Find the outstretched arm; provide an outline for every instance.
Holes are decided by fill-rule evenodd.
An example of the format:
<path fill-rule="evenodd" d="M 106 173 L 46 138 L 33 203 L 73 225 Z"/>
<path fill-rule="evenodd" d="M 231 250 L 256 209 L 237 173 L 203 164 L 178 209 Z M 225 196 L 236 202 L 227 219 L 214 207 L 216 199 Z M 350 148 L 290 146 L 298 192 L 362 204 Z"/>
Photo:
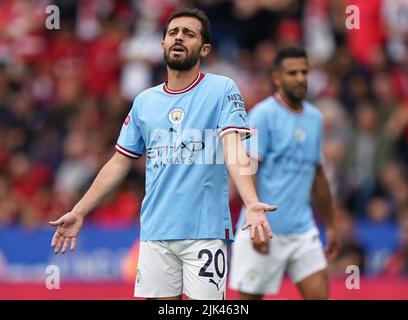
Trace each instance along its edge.
<path fill-rule="evenodd" d="M 267 238 L 272 238 L 272 231 L 265 213 L 269 211 L 275 211 L 277 207 L 260 202 L 257 196 L 253 176 L 256 171 L 256 162 L 250 160 L 241 141 L 239 133 L 229 133 L 223 137 L 222 142 L 223 142 L 224 158 L 229 172 L 246 207 L 246 218 L 243 230 L 251 226 L 251 239 L 254 239 L 256 229 L 261 242 L 266 242 L 264 231 L 265 229 Z"/>
<path fill-rule="evenodd" d="M 89 189 L 79 202 L 74 207 L 71 211 L 67 213 L 57 220 L 48 222 L 51 226 L 58 227 L 52 239 L 51 247 L 55 247 L 54 253 L 58 253 L 62 245 L 61 253 L 65 253 L 69 243 L 71 241 L 70 250 L 74 250 L 77 236 L 82 225 L 84 217 L 96 207 L 100 204 L 103 198 L 114 190 L 124 179 L 131 168 L 132 161 L 133 160 L 117 152 L 116 152 L 112 158 L 108 161 L 100 171 Z"/>
<path fill-rule="evenodd" d="M 315 178 L 312 191 L 312 201 L 315 206 L 317 210 L 319 215 L 323 218 L 326 225 L 326 234 L 327 238 L 326 257 L 330 260 L 335 258 L 340 248 L 340 241 L 337 227 L 334 214 L 332 197 L 330 192 L 329 185 L 322 166 L 318 165 L 316 172 Z"/>

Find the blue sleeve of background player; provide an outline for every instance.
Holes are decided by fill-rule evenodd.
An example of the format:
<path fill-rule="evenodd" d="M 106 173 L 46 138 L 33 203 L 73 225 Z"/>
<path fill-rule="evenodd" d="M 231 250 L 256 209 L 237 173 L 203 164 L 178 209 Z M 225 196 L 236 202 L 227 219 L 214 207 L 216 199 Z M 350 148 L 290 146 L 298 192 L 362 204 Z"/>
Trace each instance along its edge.
<path fill-rule="evenodd" d="M 249 125 L 252 131 L 252 135 L 250 140 L 246 141 L 245 145 L 247 152 L 251 157 L 260 161 L 264 158 L 268 149 L 269 144 L 271 143 L 269 140 L 269 136 L 268 115 L 265 108 L 262 107 L 262 105 L 256 105 L 249 113 Z"/>

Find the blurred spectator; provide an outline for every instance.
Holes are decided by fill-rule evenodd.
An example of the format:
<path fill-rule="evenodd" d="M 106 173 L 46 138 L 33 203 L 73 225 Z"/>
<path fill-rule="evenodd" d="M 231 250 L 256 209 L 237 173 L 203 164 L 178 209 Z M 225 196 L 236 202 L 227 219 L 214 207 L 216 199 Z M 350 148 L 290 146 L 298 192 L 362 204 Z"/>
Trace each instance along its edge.
<path fill-rule="evenodd" d="M 385 31 L 387 36 L 386 47 L 388 53 L 391 59 L 395 62 L 401 63 L 408 54 L 408 2 L 404 0 L 382 0 L 382 14 L 385 27 Z"/>
<path fill-rule="evenodd" d="M 399 226 L 399 245 L 398 249 L 389 259 L 384 269 L 384 274 L 391 275 L 401 275 L 408 276 L 408 207 L 406 207 L 401 213 L 400 221 Z"/>
<path fill-rule="evenodd" d="M 355 118 L 356 117 L 355 129 L 351 132 L 348 148 L 344 162 L 344 167 L 347 185 L 351 196 L 355 205 L 355 210 L 360 213 L 364 213 L 364 208 L 369 198 L 373 195 L 375 186 L 375 179 L 378 175 L 380 169 L 386 162 L 390 160 L 390 155 L 385 151 L 389 145 L 384 137 L 382 137 L 379 128 L 379 120 L 377 112 L 372 103 L 363 101 L 357 106 Z"/>
<path fill-rule="evenodd" d="M 305 7 L 304 19 L 303 24 L 305 44 L 305 48 L 307 51 L 312 64 L 317 62 L 322 63 L 326 62 L 333 56 L 335 49 L 335 43 L 334 34 L 331 29 L 332 28 L 330 16 L 330 1 L 326 0 L 311 0 L 306 2 Z"/>
<path fill-rule="evenodd" d="M 86 140 L 86 136 L 78 132 L 73 132 L 68 135 L 64 144 L 64 160 L 58 168 L 55 174 L 55 187 L 57 192 L 62 194 L 73 202 L 77 201 L 80 195 L 79 193 L 88 182 L 96 173 L 97 169 L 95 161 L 89 156 L 91 156 L 88 151 Z"/>
<path fill-rule="evenodd" d="M 393 212 L 398 212 L 402 209 L 407 205 L 408 191 L 407 168 L 398 162 L 388 162 L 384 167 L 380 173 L 378 181 L 377 193 L 382 194 L 387 197 L 388 201 L 392 207 Z"/>
<path fill-rule="evenodd" d="M 162 30 L 158 30 L 157 25 L 152 21 L 143 19 L 139 19 L 135 28 L 135 30 L 131 37 L 123 42 L 120 48 L 120 55 L 124 63 L 121 75 L 121 95 L 131 102 L 137 94 L 153 85 L 153 70 L 155 65 L 161 63 L 162 59 L 162 54 L 160 46 L 162 39 Z"/>
<path fill-rule="evenodd" d="M 121 67 L 121 63 L 120 59 L 119 50 L 121 44 L 124 39 L 123 31 L 118 24 L 118 22 L 115 23 L 109 20 L 104 20 L 102 23 L 103 36 L 100 36 L 91 43 L 88 49 L 86 62 L 87 66 L 85 75 L 86 79 L 85 85 L 88 91 L 95 95 L 102 96 L 114 86 L 114 84 L 118 82 Z"/>
<path fill-rule="evenodd" d="M 365 269 L 368 273 L 375 274 L 381 273 L 385 267 L 385 264 L 397 247 L 396 225 L 393 222 L 391 216 L 391 209 L 389 204 L 385 198 L 378 197 L 370 200 L 367 205 L 367 218 L 361 218 L 357 221 L 356 228 L 357 233 L 356 233 L 358 242 L 365 248 Z"/>
<path fill-rule="evenodd" d="M 315 103 L 322 114 L 324 121 L 324 131 L 323 152 L 325 157 L 324 164 L 325 171 L 329 182 L 331 191 L 334 196 L 339 199 L 344 199 L 344 192 L 341 179 L 341 164 L 346 154 L 346 150 L 349 133 L 349 125 L 347 116 L 342 105 L 335 97 L 328 96 L 318 99 Z"/>
<path fill-rule="evenodd" d="M 357 6 L 359 14 L 360 28 L 358 29 L 347 30 L 348 44 L 352 56 L 357 62 L 367 66 L 370 66 L 373 62 L 374 56 L 376 51 L 383 46 L 384 37 L 382 25 L 381 12 L 381 5 L 383 0 L 372 0 L 368 1 L 364 0 L 346 0 L 346 6 Z M 345 6 L 343 12 L 345 11 Z"/>
<path fill-rule="evenodd" d="M 334 261 L 329 262 L 329 272 L 334 275 L 343 276 L 348 266 L 354 265 L 360 268 L 360 272 L 364 272 L 364 248 L 357 242 L 354 217 L 350 213 L 342 204 L 337 202 L 335 205 L 335 210 L 342 246 L 337 257 Z"/>
<path fill-rule="evenodd" d="M 138 189 L 134 189 L 128 190 L 124 189 L 109 195 L 104 204 L 103 204 L 94 210 L 92 217 L 93 222 L 99 225 L 108 226 L 110 227 L 130 224 L 136 222 L 141 208 L 141 196 L 144 194 Z"/>

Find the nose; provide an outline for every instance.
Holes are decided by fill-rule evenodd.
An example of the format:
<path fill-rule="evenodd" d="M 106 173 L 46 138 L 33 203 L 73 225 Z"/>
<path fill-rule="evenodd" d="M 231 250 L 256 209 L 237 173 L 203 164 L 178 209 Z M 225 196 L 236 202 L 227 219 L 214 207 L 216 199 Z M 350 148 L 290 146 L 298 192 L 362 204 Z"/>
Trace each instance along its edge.
<path fill-rule="evenodd" d="M 304 73 L 300 72 L 299 71 L 296 75 L 296 81 L 299 83 L 305 83 L 307 79 L 306 75 Z"/>
<path fill-rule="evenodd" d="M 183 42 L 184 36 L 184 35 L 181 29 L 176 35 L 175 40 L 177 42 Z"/>

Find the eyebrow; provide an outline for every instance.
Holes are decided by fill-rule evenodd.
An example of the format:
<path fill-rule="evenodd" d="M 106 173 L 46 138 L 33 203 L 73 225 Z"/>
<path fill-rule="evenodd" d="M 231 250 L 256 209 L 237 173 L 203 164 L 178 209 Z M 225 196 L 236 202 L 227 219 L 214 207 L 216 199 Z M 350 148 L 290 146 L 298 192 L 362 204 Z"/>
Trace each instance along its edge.
<path fill-rule="evenodd" d="M 182 29 L 184 33 L 188 32 L 192 32 L 195 36 L 196 34 L 197 33 L 193 30 L 186 27 L 183 27 Z M 178 29 L 177 30 L 180 28 L 177 26 L 175 27 L 174 27 L 168 30 L 168 32 Z"/>

